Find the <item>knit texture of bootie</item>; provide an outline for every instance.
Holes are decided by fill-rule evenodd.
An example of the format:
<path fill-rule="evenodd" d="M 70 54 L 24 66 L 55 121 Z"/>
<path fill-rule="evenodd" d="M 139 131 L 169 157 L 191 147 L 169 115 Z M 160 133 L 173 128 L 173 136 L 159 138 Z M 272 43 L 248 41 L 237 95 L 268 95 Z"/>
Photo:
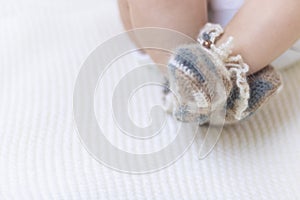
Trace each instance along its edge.
<path fill-rule="evenodd" d="M 231 56 L 231 52 L 233 37 L 228 38 L 227 42 L 217 47 L 215 44 L 217 40 L 223 33 L 221 26 L 209 23 L 201 30 L 198 40 L 199 43 L 180 46 L 175 51 L 168 64 L 170 88 L 175 94 L 173 100 L 173 114 L 178 120 L 188 122 L 196 122 L 200 124 L 204 124 L 209 122 L 213 123 L 210 119 L 211 113 L 220 107 L 226 111 L 225 117 L 225 123 L 234 123 L 246 118 L 251 115 L 264 104 L 268 101 L 271 96 L 277 92 L 281 85 L 280 76 L 271 65 L 254 74 L 246 76 L 249 68 L 240 55 Z"/>

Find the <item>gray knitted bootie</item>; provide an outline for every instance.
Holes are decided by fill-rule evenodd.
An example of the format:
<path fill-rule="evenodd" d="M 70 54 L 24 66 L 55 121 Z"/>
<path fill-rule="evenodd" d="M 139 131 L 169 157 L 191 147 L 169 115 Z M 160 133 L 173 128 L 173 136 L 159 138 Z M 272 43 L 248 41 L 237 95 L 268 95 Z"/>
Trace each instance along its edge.
<path fill-rule="evenodd" d="M 229 38 L 227 42 L 217 47 L 215 44 L 217 40 L 223 32 L 222 28 L 218 25 L 212 24 L 207 24 L 200 33 L 197 44 L 183 45 L 176 49 L 168 64 L 170 86 L 171 90 L 175 92 L 175 97 L 173 100 L 173 114 L 178 120 L 188 122 L 196 122 L 203 124 L 210 122 L 210 114 L 219 107 L 221 107 L 226 110 L 225 123 L 232 123 L 237 122 L 251 115 L 264 104 L 268 101 L 271 96 L 276 93 L 281 84 L 280 76 L 273 67 L 269 66 L 254 74 L 247 76 L 248 69 L 248 65 L 244 63 L 240 55 L 234 56 L 231 55 L 232 42 L 233 38 Z"/>

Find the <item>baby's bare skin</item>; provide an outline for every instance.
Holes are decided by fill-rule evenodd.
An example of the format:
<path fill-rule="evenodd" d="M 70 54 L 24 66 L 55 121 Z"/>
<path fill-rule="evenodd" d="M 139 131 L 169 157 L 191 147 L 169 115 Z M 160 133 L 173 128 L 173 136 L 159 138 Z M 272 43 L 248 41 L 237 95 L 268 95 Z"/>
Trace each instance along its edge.
<path fill-rule="evenodd" d="M 253 73 L 261 69 L 273 61 L 277 57 L 289 48 L 296 40 L 300 38 L 300 0 L 246 0 L 244 4 L 233 19 L 229 23 L 225 28 L 225 33 L 218 42 L 222 43 L 230 36 L 234 36 L 234 44 L 233 53 L 242 55 L 243 59 L 250 66 L 250 73 Z M 206 0 L 188 0 L 184 1 L 180 0 L 119 0 L 119 4 L 121 15 L 124 25 L 127 30 L 134 28 L 149 27 L 159 27 L 172 29 L 188 35 L 195 39 L 200 29 L 207 21 L 207 4 Z M 167 61 L 168 56 L 156 52 L 156 53 L 149 51 L 148 54 L 157 62 L 163 63 Z"/>
<path fill-rule="evenodd" d="M 181 32 L 195 39 L 196 39 L 200 29 L 202 28 L 207 21 L 207 4 L 205 0 L 159 0 L 119 0 L 119 8 L 121 16 L 125 29 L 128 30 L 135 28 L 150 27 L 155 27 L 166 28 Z M 151 56 L 153 60 L 157 63 L 167 64 L 170 54 L 163 51 L 154 50 L 147 50 L 146 52 Z M 159 67 L 165 75 L 167 67 Z M 132 37 L 132 38 L 139 47 L 139 41 Z"/>
<path fill-rule="evenodd" d="M 235 40 L 233 50 L 233 54 L 240 54 L 249 66 L 250 74 L 258 71 L 271 62 L 283 53 L 297 41 L 300 37 L 300 0 L 246 0 L 244 4 L 238 12 L 225 28 L 225 33 L 219 42 L 221 44 L 229 36 L 233 36 Z"/>

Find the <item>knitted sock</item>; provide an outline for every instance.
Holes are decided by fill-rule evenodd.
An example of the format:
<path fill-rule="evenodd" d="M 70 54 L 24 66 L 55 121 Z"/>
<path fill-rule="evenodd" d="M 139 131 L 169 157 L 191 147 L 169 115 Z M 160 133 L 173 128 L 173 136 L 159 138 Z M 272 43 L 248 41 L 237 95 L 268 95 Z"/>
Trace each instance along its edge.
<path fill-rule="evenodd" d="M 270 98 L 270 97 L 278 92 L 281 85 L 281 80 L 280 76 L 272 66 L 269 65 L 252 75 L 247 76 L 247 81 L 249 85 L 249 89 L 250 95 L 248 101 L 247 108 L 243 112 L 243 116 L 241 119 L 247 118 L 264 105 Z M 226 123 L 232 123 L 240 121 L 235 118 L 236 107 L 240 103 L 238 102 L 239 96 L 239 92 L 235 84 L 234 85 L 227 100 L 226 105 Z"/>
<path fill-rule="evenodd" d="M 176 93 L 173 104 L 173 114 L 179 121 L 194 122 L 201 124 L 209 122 L 210 114 L 220 106 L 226 109 L 225 119 L 226 123 L 232 123 L 237 122 L 251 115 L 266 102 L 277 90 L 281 84 L 280 76 L 277 73 L 271 66 L 267 66 L 262 70 L 254 74 L 247 77 L 248 65 L 244 63 L 240 55 L 232 56 L 231 53 L 232 42 L 233 38 L 229 38 L 227 42 L 218 47 L 214 44 L 224 31 L 219 25 L 207 24 L 200 33 L 198 40 L 201 44 L 196 44 L 184 45 L 176 49 L 168 64 L 171 89 Z"/>

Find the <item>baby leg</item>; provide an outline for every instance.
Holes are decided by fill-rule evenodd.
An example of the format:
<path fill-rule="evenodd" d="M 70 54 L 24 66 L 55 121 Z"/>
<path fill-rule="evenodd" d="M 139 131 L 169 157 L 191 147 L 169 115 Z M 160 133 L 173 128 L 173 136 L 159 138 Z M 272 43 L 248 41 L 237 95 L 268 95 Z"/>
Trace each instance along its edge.
<path fill-rule="evenodd" d="M 286 1 L 278 0 L 246 0 L 244 4 L 225 28 L 225 33 L 218 42 L 220 44 L 227 40 L 228 36 L 234 36 L 234 41 L 233 54 L 240 54 L 249 66 L 249 73 L 254 73 L 270 63 L 295 43 L 300 37 L 300 0 L 284 0 Z"/>
<path fill-rule="evenodd" d="M 125 28 L 127 29 L 149 27 L 156 27 L 172 29 L 185 34 L 195 39 L 198 35 L 199 31 L 207 21 L 207 4 L 206 0 L 137 0 L 119 0 L 119 4 L 121 15 Z M 171 54 L 161 51 L 155 50 L 145 50 L 152 58 L 156 63 L 166 64 Z M 135 43 L 139 46 L 140 41 L 134 38 Z M 166 72 L 166 68 L 162 71 Z"/>

